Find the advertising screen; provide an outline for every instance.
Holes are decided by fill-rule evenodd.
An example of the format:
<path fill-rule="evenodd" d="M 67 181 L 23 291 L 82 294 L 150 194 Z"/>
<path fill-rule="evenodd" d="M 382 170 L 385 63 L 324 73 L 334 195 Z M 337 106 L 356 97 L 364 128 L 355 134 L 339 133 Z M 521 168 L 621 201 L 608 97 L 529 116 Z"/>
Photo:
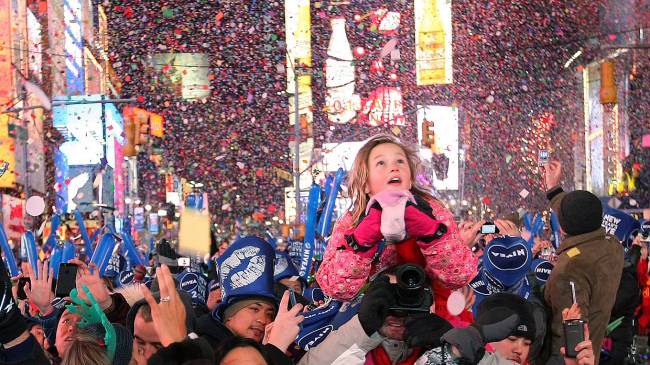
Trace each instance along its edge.
<path fill-rule="evenodd" d="M 459 158 L 458 153 L 459 147 L 458 108 L 446 106 L 437 106 L 429 105 L 427 106 L 418 106 L 418 140 L 422 140 L 422 124 L 425 120 L 433 124 L 434 130 L 435 141 L 434 145 L 428 148 L 421 148 L 420 153 L 424 163 L 431 171 L 433 180 L 433 185 L 436 190 L 457 190 L 459 182 Z"/>
<path fill-rule="evenodd" d="M 58 148 L 65 155 L 70 166 L 81 165 L 92 165 L 100 163 L 104 155 L 104 133 L 102 125 L 102 104 L 98 103 L 93 103 L 89 104 L 82 104 L 59 106 L 53 108 L 54 127 L 61 132 L 66 141 Z M 92 95 L 90 96 L 73 96 L 66 100 L 72 101 L 87 100 L 101 100 L 101 95 Z"/>

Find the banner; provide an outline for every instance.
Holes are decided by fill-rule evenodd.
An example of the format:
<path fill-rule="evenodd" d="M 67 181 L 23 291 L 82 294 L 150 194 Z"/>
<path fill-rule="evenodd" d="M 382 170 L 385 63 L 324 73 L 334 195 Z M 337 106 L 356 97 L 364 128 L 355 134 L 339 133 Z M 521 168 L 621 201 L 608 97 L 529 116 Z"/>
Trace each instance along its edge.
<path fill-rule="evenodd" d="M 0 110 L 5 109 L 12 98 L 14 89 L 13 78 L 14 73 L 11 66 L 12 58 L 11 19 L 11 8 L 9 0 L 0 0 Z"/>
<path fill-rule="evenodd" d="M 8 136 L 8 127 L 10 118 L 10 114 L 0 114 L 0 187 L 5 188 L 13 188 L 16 180 L 15 171 L 14 171 L 16 163 L 14 152 L 15 148 L 15 139 Z"/>
<path fill-rule="evenodd" d="M 419 86 L 439 84 L 447 84 L 452 82 L 451 12 L 451 1 L 443 0 L 416 0 L 414 5 L 415 31 L 416 81 Z"/>

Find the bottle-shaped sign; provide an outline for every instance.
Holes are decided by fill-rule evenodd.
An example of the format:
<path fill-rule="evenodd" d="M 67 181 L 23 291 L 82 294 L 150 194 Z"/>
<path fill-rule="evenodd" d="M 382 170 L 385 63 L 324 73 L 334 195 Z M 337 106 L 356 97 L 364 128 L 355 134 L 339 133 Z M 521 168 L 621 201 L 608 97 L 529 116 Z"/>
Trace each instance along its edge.
<path fill-rule="evenodd" d="M 345 19 L 341 17 L 331 18 L 332 34 L 329 43 L 325 71 L 327 92 L 326 103 L 329 120 L 334 123 L 342 124 L 351 121 L 356 115 L 360 103 L 358 95 L 354 95 L 355 87 L 355 70 L 352 51 L 346 34 L 345 25 Z"/>
<path fill-rule="evenodd" d="M 415 7 L 416 31 L 416 73 L 417 85 L 428 85 L 446 83 L 445 36 L 445 31 L 437 4 L 437 0 L 415 0 Z"/>

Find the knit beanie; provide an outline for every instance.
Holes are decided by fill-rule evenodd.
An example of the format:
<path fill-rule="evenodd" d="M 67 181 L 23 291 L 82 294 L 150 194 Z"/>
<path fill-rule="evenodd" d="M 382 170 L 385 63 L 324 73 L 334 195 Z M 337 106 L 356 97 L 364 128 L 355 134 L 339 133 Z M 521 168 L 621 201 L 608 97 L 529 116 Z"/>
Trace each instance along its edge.
<path fill-rule="evenodd" d="M 590 192 L 582 190 L 577 190 L 568 193 L 563 197 L 559 203 L 559 208 L 557 212 L 559 222 L 562 229 L 569 235 L 573 236 L 591 232 L 600 228 L 602 223 L 603 210 L 601 202 L 595 195 Z"/>
<path fill-rule="evenodd" d="M 510 335 L 534 340 L 536 336 L 536 330 L 535 319 L 532 307 L 525 299 L 517 295 L 508 293 L 496 293 L 488 296 L 479 304 L 477 314 L 477 321 L 483 323 L 494 323 L 504 319 L 512 313 L 516 313 L 520 317 L 520 322 Z M 500 307 L 505 309 L 502 311 L 495 311 L 491 310 Z M 503 318 L 485 318 L 490 316 L 503 316 Z"/>
<path fill-rule="evenodd" d="M 259 302 L 263 302 L 268 303 L 275 306 L 275 303 L 271 303 L 270 299 L 263 297 L 252 298 L 248 298 L 239 300 L 232 303 L 227 306 L 224 311 L 223 320 L 224 324 L 228 319 L 234 315 L 240 310 L 248 306 Z"/>
<path fill-rule="evenodd" d="M 116 346 L 115 355 L 113 361 L 113 365 L 129 365 L 132 356 L 133 344 L 133 337 L 127 328 L 117 323 L 112 323 L 116 336 Z M 98 341 L 103 340 L 105 335 L 105 329 L 101 323 L 88 325 L 85 329 L 90 333 L 97 337 Z"/>

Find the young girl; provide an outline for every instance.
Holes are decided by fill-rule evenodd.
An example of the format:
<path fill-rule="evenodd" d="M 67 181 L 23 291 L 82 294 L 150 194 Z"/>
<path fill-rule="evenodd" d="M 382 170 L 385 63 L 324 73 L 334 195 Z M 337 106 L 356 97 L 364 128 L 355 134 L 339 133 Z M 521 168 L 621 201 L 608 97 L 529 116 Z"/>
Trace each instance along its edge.
<path fill-rule="evenodd" d="M 470 249 L 462 240 L 453 216 L 440 202 L 435 199 L 414 179 L 420 162 L 416 152 L 395 138 L 385 135 L 377 135 L 368 140 L 356 157 L 348 179 L 348 189 L 352 202 L 352 209 L 341 217 L 335 225 L 322 262 L 315 278 L 325 294 L 335 299 L 346 301 L 355 297 L 370 277 L 388 268 L 407 262 L 420 263 L 434 284 L 439 284 L 450 289 L 455 289 L 466 285 L 476 275 L 477 261 Z"/>

